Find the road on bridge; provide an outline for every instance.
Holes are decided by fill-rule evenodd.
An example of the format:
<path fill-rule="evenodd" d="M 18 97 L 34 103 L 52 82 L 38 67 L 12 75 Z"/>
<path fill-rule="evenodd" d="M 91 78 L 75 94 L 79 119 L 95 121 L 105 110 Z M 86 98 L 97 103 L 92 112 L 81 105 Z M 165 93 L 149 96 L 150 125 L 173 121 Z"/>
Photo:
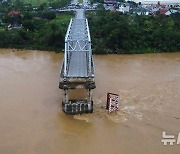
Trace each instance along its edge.
<path fill-rule="evenodd" d="M 72 22 L 70 31 L 68 37 L 66 41 L 70 41 L 68 44 L 69 59 L 69 63 L 67 63 L 68 67 L 67 72 L 67 77 L 88 77 L 88 59 L 89 53 L 88 41 L 87 22 L 85 18 L 84 11 L 83 9 L 77 9 L 76 11 L 76 15 Z"/>

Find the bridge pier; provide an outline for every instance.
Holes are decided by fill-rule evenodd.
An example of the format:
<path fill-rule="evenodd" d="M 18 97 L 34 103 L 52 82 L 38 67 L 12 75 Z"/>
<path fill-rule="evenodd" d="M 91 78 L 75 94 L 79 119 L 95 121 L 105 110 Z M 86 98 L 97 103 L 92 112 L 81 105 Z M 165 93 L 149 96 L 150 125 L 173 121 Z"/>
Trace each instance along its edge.
<path fill-rule="evenodd" d="M 96 86 L 94 81 L 91 81 L 83 79 L 76 80 L 76 82 L 75 83 L 75 79 L 67 79 L 64 83 L 64 81 L 61 81 L 59 84 L 59 88 L 63 90 L 64 92 L 63 96 L 62 107 L 63 111 L 67 114 L 76 115 L 74 114 L 92 113 L 93 111 L 93 104 L 92 91 Z M 86 89 L 87 94 L 85 99 L 69 99 L 69 93 L 68 95 L 69 90 L 76 91 L 78 89 L 82 89 L 80 88 Z"/>
<path fill-rule="evenodd" d="M 69 102 L 68 95 L 68 89 L 64 89 L 64 97 L 63 102 L 65 102 L 65 103 Z"/>
<path fill-rule="evenodd" d="M 69 82 L 68 84 L 66 83 L 61 83 L 60 81 L 59 86 L 59 88 L 64 90 L 64 94 L 62 95 L 64 95 L 63 100 L 63 102 L 68 103 L 69 101 L 68 93 L 68 89 L 74 89 L 74 90 L 79 88 L 83 88 L 87 90 L 87 101 L 90 102 L 92 101 L 92 89 L 96 88 L 95 87 L 95 83 L 94 82 L 92 86 L 92 82 L 90 86 L 88 83 L 75 83 Z"/>

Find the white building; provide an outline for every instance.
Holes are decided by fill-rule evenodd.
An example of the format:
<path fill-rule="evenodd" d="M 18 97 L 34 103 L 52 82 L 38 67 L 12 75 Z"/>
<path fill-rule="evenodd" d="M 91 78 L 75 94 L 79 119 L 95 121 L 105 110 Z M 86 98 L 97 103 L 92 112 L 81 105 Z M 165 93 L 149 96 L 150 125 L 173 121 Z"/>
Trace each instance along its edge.
<path fill-rule="evenodd" d="M 120 8 L 116 10 L 123 13 L 125 13 L 130 11 L 130 6 L 129 5 L 124 3 L 125 4 L 120 4 L 119 7 Z"/>
<path fill-rule="evenodd" d="M 173 13 L 177 13 L 179 11 L 176 9 L 170 9 L 170 12 Z"/>

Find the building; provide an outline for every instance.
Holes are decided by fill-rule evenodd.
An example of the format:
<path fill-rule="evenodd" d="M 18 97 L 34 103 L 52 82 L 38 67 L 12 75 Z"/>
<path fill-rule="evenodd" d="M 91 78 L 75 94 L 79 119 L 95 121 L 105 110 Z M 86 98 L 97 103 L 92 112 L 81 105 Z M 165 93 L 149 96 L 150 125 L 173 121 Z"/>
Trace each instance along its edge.
<path fill-rule="evenodd" d="M 128 13 L 130 10 L 130 5 L 127 3 L 122 3 L 124 4 L 120 4 L 118 9 L 116 10 L 123 13 Z"/>
<path fill-rule="evenodd" d="M 21 29 L 22 27 L 23 29 L 22 24 L 19 24 L 16 23 L 8 25 L 8 30 L 17 29 Z"/>
<path fill-rule="evenodd" d="M 133 14 L 142 15 L 150 15 L 150 11 L 148 9 L 141 7 L 134 9 Z"/>
<path fill-rule="evenodd" d="M 159 11 L 161 15 L 170 15 L 172 13 L 168 10 L 161 10 Z"/>
<path fill-rule="evenodd" d="M 19 15 L 20 13 L 20 11 L 10 11 L 9 13 L 8 11 L 8 16 L 10 16 Z"/>
<path fill-rule="evenodd" d="M 180 9 L 176 8 L 171 8 L 170 11 L 171 13 L 175 13 L 180 12 Z"/>

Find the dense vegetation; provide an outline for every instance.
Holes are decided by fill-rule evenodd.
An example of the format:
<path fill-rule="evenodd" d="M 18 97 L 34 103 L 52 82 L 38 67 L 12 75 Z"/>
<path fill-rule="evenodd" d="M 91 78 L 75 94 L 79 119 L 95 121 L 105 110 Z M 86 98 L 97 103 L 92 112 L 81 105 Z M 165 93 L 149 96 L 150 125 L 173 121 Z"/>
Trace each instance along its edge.
<path fill-rule="evenodd" d="M 57 16 L 56 15 L 54 19 L 49 19 L 49 16 L 46 15 L 49 13 L 42 13 L 41 17 L 32 17 L 31 14 L 27 13 L 23 18 L 22 23 L 24 27 L 23 29 L 16 29 L 8 30 L 4 29 L 0 30 L 0 47 L 24 48 L 31 49 L 53 50 L 60 50 L 64 48 L 64 38 L 65 34 L 71 15 L 63 14 L 61 14 Z"/>
<path fill-rule="evenodd" d="M 2 13 L 0 16 L 1 21 L 0 24 L 0 47 L 7 48 L 20 48 L 33 49 L 50 50 L 61 51 L 64 47 L 64 38 L 70 19 L 74 16 L 74 12 L 58 13 L 54 12 L 50 10 L 48 10 L 48 7 L 43 4 L 44 5 L 40 5 L 35 11 L 31 5 L 24 4 L 20 1 L 16 1 L 13 6 L 9 4 L 6 3 L 0 4 L 0 11 L 1 9 Z M 18 24 L 18 25 L 22 24 L 23 27 L 19 29 L 14 29 L 8 30 L 8 25 L 10 25 L 11 24 Z M 8 15 L 10 11 L 11 12 L 13 11 L 15 10 L 21 12 L 18 14 Z"/>
<path fill-rule="evenodd" d="M 89 12 L 87 15 L 89 21 L 91 36 L 95 53 L 105 54 L 108 53 L 137 53 L 160 52 L 165 52 L 180 51 L 180 14 L 177 13 L 170 16 L 159 15 L 155 16 L 139 16 L 121 15 L 115 12 L 111 12 L 102 10 L 95 12 Z"/>

